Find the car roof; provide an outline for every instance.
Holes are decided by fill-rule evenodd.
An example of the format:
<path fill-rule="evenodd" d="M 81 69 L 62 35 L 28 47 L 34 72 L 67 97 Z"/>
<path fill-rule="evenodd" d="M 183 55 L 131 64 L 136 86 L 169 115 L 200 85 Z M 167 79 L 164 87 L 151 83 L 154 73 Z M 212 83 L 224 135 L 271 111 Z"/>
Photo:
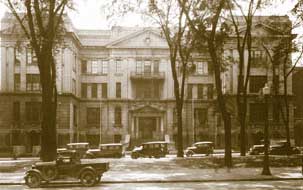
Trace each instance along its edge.
<path fill-rule="evenodd" d="M 168 144 L 168 142 L 164 141 L 154 141 L 150 142 L 142 143 L 143 144 Z"/>
<path fill-rule="evenodd" d="M 253 145 L 253 147 L 264 147 L 264 145 Z"/>
<path fill-rule="evenodd" d="M 203 142 L 198 142 L 194 143 L 194 145 L 201 144 L 213 144 L 213 142 L 209 141 L 201 141 Z"/>
<path fill-rule="evenodd" d="M 109 143 L 107 144 L 99 144 L 99 146 L 122 146 L 122 143 Z"/>
<path fill-rule="evenodd" d="M 79 143 L 69 143 L 67 144 L 68 146 L 73 145 L 88 145 L 90 143 L 86 142 L 83 142 Z"/>

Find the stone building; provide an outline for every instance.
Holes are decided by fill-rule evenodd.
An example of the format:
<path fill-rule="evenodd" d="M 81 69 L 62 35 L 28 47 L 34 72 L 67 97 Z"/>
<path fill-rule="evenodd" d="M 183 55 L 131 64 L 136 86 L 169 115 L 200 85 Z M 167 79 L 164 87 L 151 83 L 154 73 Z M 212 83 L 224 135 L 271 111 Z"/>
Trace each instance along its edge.
<path fill-rule="evenodd" d="M 177 133 L 173 84 L 167 44 L 160 32 L 154 28 L 122 27 L 113 27 L 109 30 L 79 30 L 73 27 L 72 22 L 66 19 L 65 24 L 67 31 L 63 41 L 55 51 L 57 68 L 58 107 L 57 122 L 58 142 L 59 146 L 63 146 L 67 143 L 88 141 L 93 146 L 103 143 L 124 141 L 126 136 L 130 136 L 131 146 L 147 141 L 156 140 L 169 140 L 174 142 Z M 27 151 L 31 151 L 32 147 L 39 144 L 40 128 L 40 107 L 41 103 L 39 77 L 39 73 L 35 56 L 29 47 L 28 42 L 12 31 L 13 17 L 7 13 L 2 20 L 1 45 L 1 80 L 0 109 L 0 147 L 10 147 L 14 145 L 25 145 Z M 210 60 L 206 52 L 203 54 L 193 54 L 193 63 L 197 70 L 186 78 L 186 93 L 183 114 L 183 131 L 185 145 L 189 145 L 195 141 L 210 140 L 215 142 L 216 147 L 224 146 L 224 138 L 223 124 L 217 107 L 213 73 L 208 64 Z M 229 65 L 222 75 L 224 92 L 230 99 L 229 103 L 232 113 L 236 113 L 234 109 L 234 96 L 236 92 L 237 69 L 235 63 Z M 271 76 L 268 67 L 252 68 L 252 76 L 250 82 L 250 96 L 255 97 L 258 91 Z M 276 35 L 261 20 L 257 19 L 254 30 L 258 36 L 260 32 L 263 36 Z M 229 38 L 224 47 L 224 56 L 230 53 L 235 57 L 235 38 Z M 259 105 L 250 104 L 249 111 L 250 118 L 256 118 L 260 124 L 261 119 L 255 115 L 262 117 Z M 237 148 L 239 129 L 235 114 L 233 114 L 233 146 Z M 253 119 L 249 123 L 249 129 L 255 134 L 262 125 L 256 125 Z M 263 59 L 264 51 L 257 48 L 254 55 L 257 62 Z M 289 22 L 288 17 L 282 17 L 281 22 Z"/>

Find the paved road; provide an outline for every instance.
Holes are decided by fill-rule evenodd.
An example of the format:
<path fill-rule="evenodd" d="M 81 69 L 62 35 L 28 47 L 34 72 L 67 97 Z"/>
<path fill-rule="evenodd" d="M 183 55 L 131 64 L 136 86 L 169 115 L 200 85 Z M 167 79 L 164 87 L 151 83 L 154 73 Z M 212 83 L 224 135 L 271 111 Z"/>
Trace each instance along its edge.
<path fill-rule="evenodd" d="M 122 190 L 120 189 L 127 190 L 202 190 L 200 189 L 207 190 L 244 190 L 242 189 L 249 190 L 283 190 L 303 190 L 303 180 L 288 180 L 284 181 L 255 181 L 227 182 L 205 183 L 113 183 L 101 184 L 95 187 L 87 188 L 82 187 L 78 184 L 74 185 L 48 185 L 47 190 L 59 189 L 62 190 L 78 190 L 82 189 L 95 190 Z M 14 190 L 27 189 L 27 186 L 17 185 L 12 185 L 10 186 L 0 186 L 0 189 Z M 36 190 L 41 190 L 46 188 L 39 188 Z"/>

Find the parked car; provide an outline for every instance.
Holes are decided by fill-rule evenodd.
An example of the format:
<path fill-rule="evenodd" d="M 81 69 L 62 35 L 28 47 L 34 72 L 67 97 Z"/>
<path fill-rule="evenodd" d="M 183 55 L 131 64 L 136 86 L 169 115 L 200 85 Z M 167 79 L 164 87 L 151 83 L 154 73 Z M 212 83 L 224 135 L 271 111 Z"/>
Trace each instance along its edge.
<path fill-rule="evenodd" d="M 153 157 L 157 158 L 164 157 L 169 153 L 168 150 L 168 142 L 162 141 L 155 141 L 151 142 L 143 143 L 141 146 L 137 147 L 134 148 L 131 153 L 131 158 L 136 159 L 140 157 L 147 157 L 151 158 Z"/>
<path fill-rule="evenodd" d="M 66 177 L 71 177 L 79 179 L 83 186 L 92 186 L 100 182 L 102 176 L 104 172 L 108 171 L 109 167 L 109 163 L 103 162 L 105 163 L 82 163 L 78 157 L 76 151 L 70 151 L 70 156 L 65 156 L 59 155 L 56 161 L 50 162 L 38 162 L 31 167 L 26 173 L 24 179 L 25 179 L 25 183 L 28 187 L 32 188 L 36 188 L 40 186 L 42 182 L 49 182 L 56 179 L 63 179 Z"/>
<path fill-rule="evenodd" d="M 269 154 L 274 155 L 285 155 L 300 154 L 300 149 L 297 147 L 289 147 L 288 148 L 287 143 L 288 142 L 282 141 L 276 144 L 271 146 L 269 152 Z"/>
<path fill-rule="evenodd" d="M 66 148 L 61 148 L 57 149 L 57 154 L 63 156 L 69 156 L 70 150 L 72 150 L 76 151 L 79 157 L 82 158 L 84 157 L 86 153 L 89 148 L 89 143 L 87 142 L 82 142 L 80 143 L 71 143 L 67 144 Z"/>
<path fill-rule="evenodd" d="M 120 158 L 124 156 L 125 156 L 125 154 L 123 146 L 121 143 L 112 143 L 110 144 L 100 144 L 98 149 L 89 149 L 86 153 L 85 157 L 88 158 Z"/>
<path fill-rule="evenodd" d="M 195 154 L 207 154 L 205 155 L 213 154 L 214 150 L 214 143 L 209 141 L 204 141 L 202 142 L 198 142 L 194 143 L 191 147 L 188 147 L 185 151 L 185 155 L 188 157 L 190 157 L 194 155 Z"/>
<path fill-rule="evenodd" d="M 248 153 L 250 154 L 248 155 L 257 155 L 265 153 L 264 152 L 264 145 L 253 145 L 250 149 Z"/>

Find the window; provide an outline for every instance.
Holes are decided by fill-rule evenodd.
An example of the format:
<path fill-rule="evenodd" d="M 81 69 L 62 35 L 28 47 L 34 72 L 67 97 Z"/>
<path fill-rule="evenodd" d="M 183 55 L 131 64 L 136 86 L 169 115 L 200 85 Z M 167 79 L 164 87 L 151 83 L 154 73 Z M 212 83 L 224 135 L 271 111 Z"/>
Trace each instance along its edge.
<path fill-rule="evenodd" d="M 250 76 L 249 83 L 250 83 L 249 86 L 249 92 L 252 93 L 258 93 L 264 86 L 267 81 L 267 76 Z"/>
<path fill-rule="evenodd" d="M 98 61 L 93 61 L 91 62 L 92 66 L 92 74 L 97 74 L 99 69 L 98 68 Z"/>
<path fill-rule="evenodd" d="M 74 126 L 77 126 L 77 106 L 75 105 L 73 105 L 73 122 Z"/>
<path fill-rule="evenodd" d="M 26 120 L 29 122 L 39 122 L 41 118 L 41 103 L 39 102 L 26 102 L 25 104 L 26 116 Z"/>
<path fill-rule="evenodd" d="M 154 71 L 152 72 L 157 73 L 159 73 L 159 60 L 156 60 L 152 63 L 154 64 L 153 67 Z"/>
<path fill-rule="evenodd" d="M 150 74 L 151 72 L 151 61 L 147 60 L 144 62 L 144 74 Z"/>
<path fill-rule="evenodd" d="M 122 137 L 120 134 L 116 134 L 115 136 L 114 134 L 114 143 L 121 143 Z"/>
<path fill-rule="evenodd" d="M 33 50 L 31 48 L 27 48 L 26 53 L 27 64 L 30 65 L 37 65 L 37 59 L 35 55 Z"/>
<path fill-rule="evenodd" d="M 263 64 L 266 64 L 267 60 L 267 56 L 266 52 L 257 50 L 255 50 L 250 53 L 252 54 L 251 61 L 251 65 L 254 66 L 259 66 Z"/>
<path fill-rule="evenodd" d="M 83 74 L 87 73 L 87 61 L 86 60 L 82 60 L 81 63 L 81 71 Z"/>
<path fill-rule="evenodd" d="M 29 91 L 40 91 L 40 75 L 38 74 L 26 74 L 26 90 Z"/>
<path fill-rule="evenodd" d="M 203 99 L 203 86 L 205 85 L 201 84 L 198 84 L 197 89 L 198 87 L 197 94 L 198 99 Z"/>
<path fill-rule="evenodd" d="M 122 73 L 122 60 L 120 59 L 116 59 L 116 73 L 120 73 L 118 74 Z"/>
<path fill-rule="evenodd" d="M 196 74 L 203 75 L 209 74 L 208 73 L 208 66 L 207 62 L 203 62 L 199 61 L 201 62 L 196 62 Z"/>
<path fill-rule="evenodd" d="M 13 120 L 16 121 L 20 121 L 20 102 L 13 102 Z"/>
<path fill-rule="evenodd" d="M 20 66 L 21 60 L 21 53 L 19 49 L 20 48 L 16 48 L 14 49 L 15 59 L 15 64 L 16 66 Z"/>
<path fill-rule="evenodd" d="M 206 124 L 207 118 L 207 110 L 205 109 L 199 108 L 195 108 L 194 111 L 194 123 L 195 127 L 201 127 Z"/>
<path fill-rule="evenodd" d="M 115 126 L 120 126 L 121 128 L 122 114 L 121 107 L 115 107 Z"/>
<path fill-rule="evenodd" d="M 76 80 L 74 79 L 72 79 L 72 90 L 73 94 L 76 94 Z"/>
<path fill-rule="evenodd" d="M 141 60 L 137 60 L 136 63 L 136 73 L 142 73 L 142 61 Z"/>
<path fill-rule="evenodd" d="M 87 124 L 100 124 L 100 108 L 87 108 Z"/>
<path fill-rule="evenodd" d="M 107 83 L 103 83 L 101 84 L 102 92 L 102 98 L 107 98 Z"/>
<path fill-rule="evenodd" d="M 121 84 L 122 83 L 118 82 L 116 84 L 116 98 L 121 98 Z"/>
<path fill-rule="evenodd" d="M 108 74 L 108 60 L 102 60 L 102 74 Z"/>
<path fill-rule="evenodd" d="M 192 99 L 193 97 L 192 96 L 193 84 L 188 84 L 187 87 L 187 97 L 188 99 Z"/>
<path fill-rule="evenodd" d="M 207 87 L 207 99 L 213 99 L 213 84 L 208 84 Z"/>
<path fill-rule="evenodd" d="M 255 122 L 259 123 L 261 122 L 265 122 L 267 113 L 265 112 L 267 111 L 266 106 L 264 103 L 251 103 L 249 106 L 249 114 L 250 114 L 249 116 L 250 122 Z"/>
<path fill-rule="evenodd" d="M 81 97 L 83 98 L 87 98 L 87 84 L 86 83 L 82 83 L 81 86 Z"/>
<path fill-rule="evenodd" d="M 91 86 L 91 97 L 93 98 L 97 98 L 97 83 L 92 83 Z"/>
<path fill-rule="evenodd" d="M 19 91 L 20 89 L 20 74 L 14 74 L 14 89 L 15 91 Z"/>
<path fill-rule="evenodd" d="M 159 83 L 154 83 L 150 81 L 141 82 L 143 81 L 136 83 L 136 89 L 135 87 L 136 98 L 141 99 L 157 98 L 156 99 L 160 98 L 160 87 L 161 87 Z"/>

